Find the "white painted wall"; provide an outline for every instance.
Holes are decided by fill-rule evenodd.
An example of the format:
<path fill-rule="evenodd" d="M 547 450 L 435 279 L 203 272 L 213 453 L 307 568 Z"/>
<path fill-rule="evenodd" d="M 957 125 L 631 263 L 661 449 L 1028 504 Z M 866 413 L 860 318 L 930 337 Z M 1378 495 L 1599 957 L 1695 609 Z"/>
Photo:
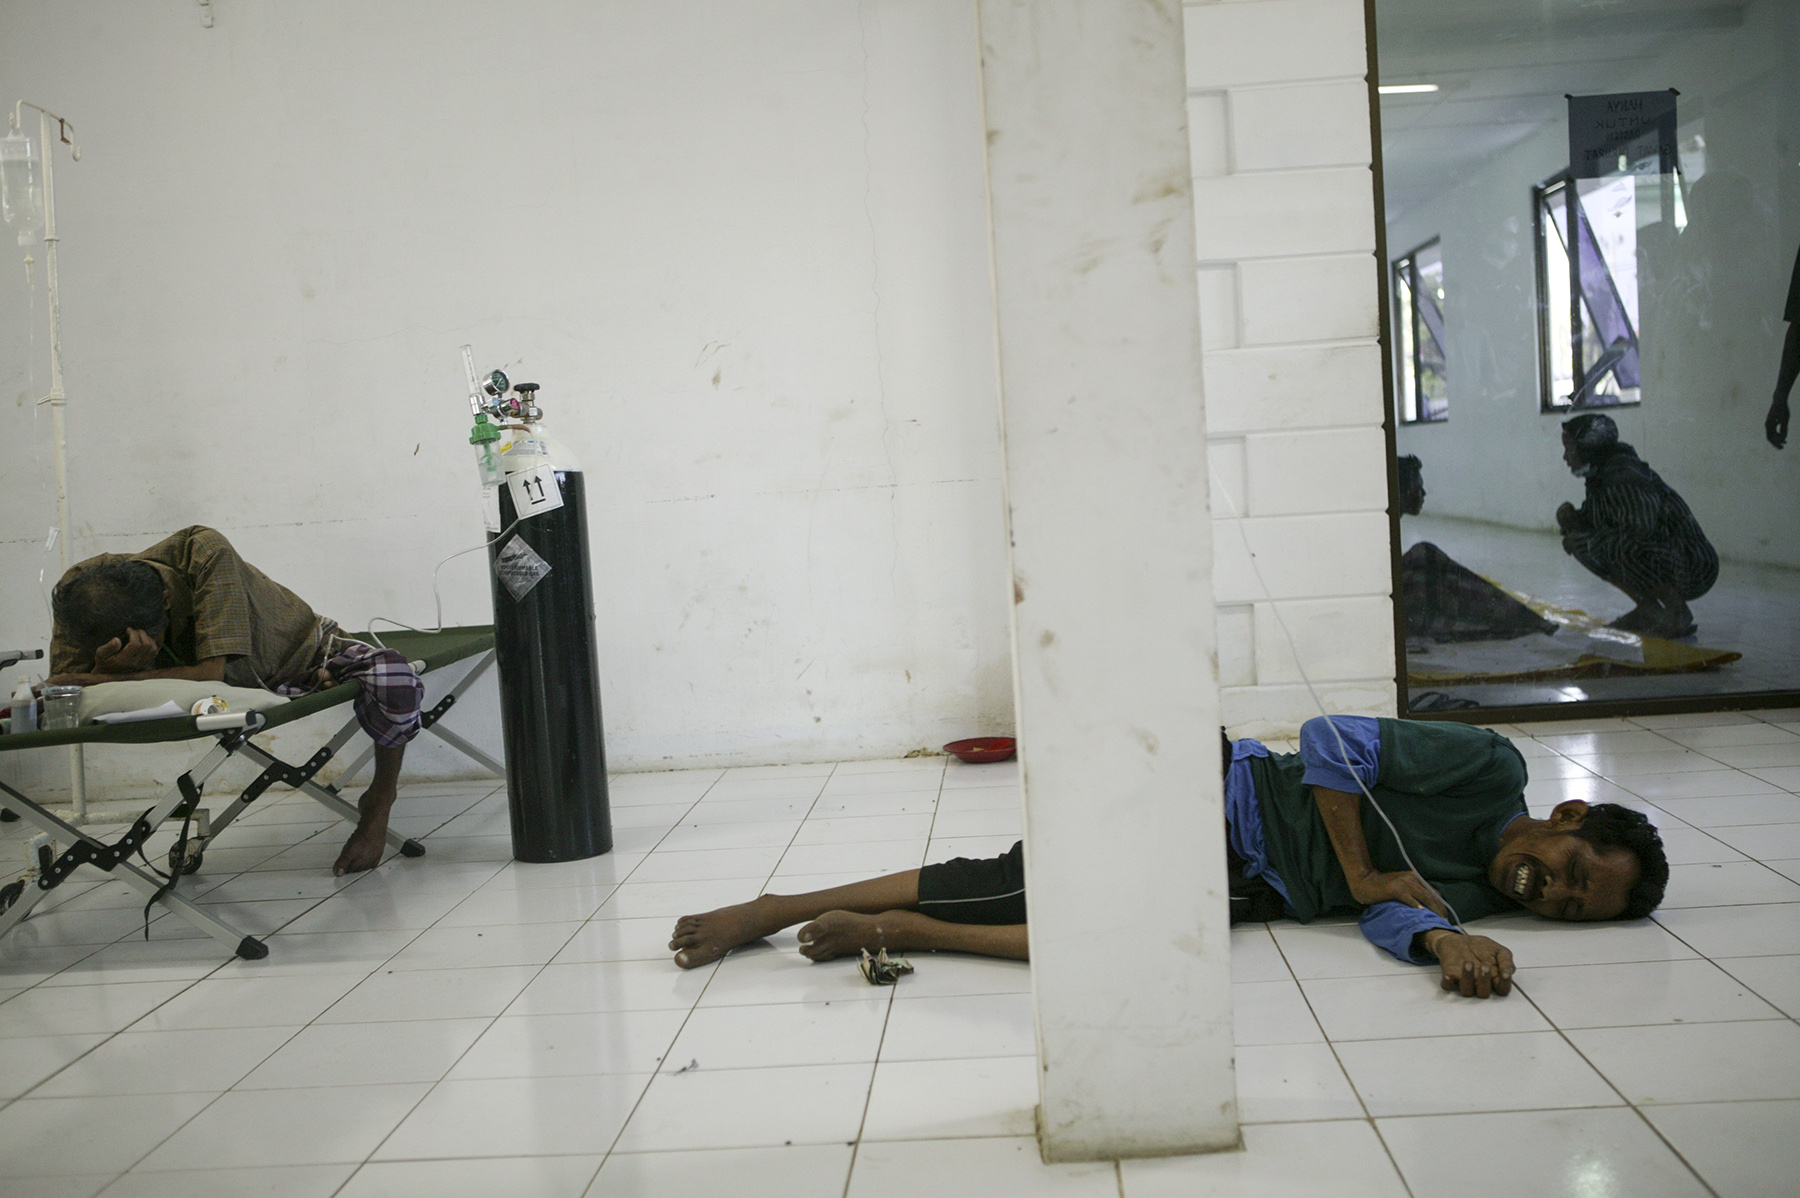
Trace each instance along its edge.
<path fill-rule="evenodd" d="M 1381 370 L 1364 18 L 1362 0 L 1248 0 L 1186 5 L 1185 20 L 1207 422 L 1213 468 L 1220 667 L 1225 718 L 1235 734 L 1286 735 L 1316 712 L 1270 598 L 1277 600 L 1303 666 L 1331 710 L 1391 716 L 1396 703 Z"/>
<path fill-rule="evenodd" d="M 543 406 L 587 467 L 609 758 L 620 769 L 901 755 L 960 735 L 1010 731 L 1011 701 L 974 19 L 967 0 L 682 0 L 678 2 L 230 0 L 206 30 L 192 0 L 8 5 L 0 61 L 5 102 L 23 94 L 74 119 L 85 156 L 58 173 L 76 555 L 133 550 L 193 521 L 219 526 L 258 565 L 352 628 L 379 615 L 428 624 L 433 563 L 482 537 L 456 346 L 473 342 L 479 362 L 543 384 Z M 0 436 L 9 451 L 0 527 L 0 642 L 45 644 L 55 557 L 39 548 L 53 517 L 47 417 L 31 403 L 48 386 L 41 275 L 34 326 L 23 272 L 8 246 L 0 258 Z M 491 611 L 480 554 L 443 570 L 444 618 L 481 623 Z M 419 752 L 414 773 L 460 769 L 458 758 Z M 146 780 L 99 761 L 100 783 Z M 491 692 L 470 713 L 493 721 Z"/>
<path fill-rule="evenodd" d="M 1583 93 L 1677 87 L 1682 123 L 1704 120 L 1706 174 L 1696 186 L 1687 229 L 1667 251 L 1640 254 L 1644 398 L 1642 406 L 1612 411 L 1624 438 L 1683 495 L 1721 554 L 1741 560 L 1800 567 L 1800 455 L 1768 447 L 1762 429 L 1785 334 L 1782 307 L 1800 238 L 1800 9 L 1784 1 L 1748 5 L 1743 26 L 1729 34 L 1685 39 L 1664 57 L 1574 64 L 1568 86 Z M 1531 187 L 1567 166 L 1567 129 L 1559 119 L 1389 225 L 1389 248 L 1395 255 L 1441 235 L 1446 275 L 1450 419 L 1443 424 L 1400 426 L 1399 449 L 1424 461 L 1429 512 L 1552 531 L 1558 503 L 1581 500 L 1582 485 L 1561 462 L 1560 414 L 1540 414 Z"/>
<path fill-rule="evenodd" d="M 1226 865 L 1220 777 L 1207 464 L 1185 119 L 1180 8 L 1146 0 L 1051 4 L 1038 0 L 980 0 L 980 15 L 1009 527 L 1032 962 L 1040 1074 L 1039 1142 L 1046 1160 L 1091 1160 L 1190 1152 L 1236 1146 Z"/>

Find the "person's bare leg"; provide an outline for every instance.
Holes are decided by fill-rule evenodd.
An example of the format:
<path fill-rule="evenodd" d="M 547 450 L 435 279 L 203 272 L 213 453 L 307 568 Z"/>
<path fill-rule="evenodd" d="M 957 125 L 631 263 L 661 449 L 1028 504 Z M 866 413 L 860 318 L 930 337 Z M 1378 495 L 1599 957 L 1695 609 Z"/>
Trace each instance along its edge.
<path fill-rule="evenodd" d="M 346 842 L 333 867 L 334 876 L 339 876 L 368 870 L 379 864 L 384 850 L 390 812 L 397 797 L 397 783 L 404 753 L 404 745 L 389 747 L 377 745 L 375 749 L 375 774 L 358 803 L 360 819 L 356 828 Z"/>
<path fill-rule="evenodd" d="M 1028 959 L 1027 925 L 983 925 L 942 922 L 913 910 L 891 910 L 871 915 L 833 909 L 800 929 L 798 935 L 800 952 L 813 961 L 823 961 L 867 949 L 871 954 L 880 951 L 943 950 L 1022 960 Z"/>
<path fill-rule="evenodd" d="M 693 968 L 717 960 L 734 948 L 761 939 L 794 924 L 816 920 L 828 912 L 881 913 L 917 907 L 919 870 L 914 869 L 825 890 L 790 896 L 765 894 L 748 902 L 696 915 L 684 916 L 677 920 L 669 947 L 675 954 L 674 962 L 683 968 Z"/>
<path fill-rule="evenodd" d="M 1630 632 L 1643 632 L 1647 624 L 1656 618 L 1658 605 L 1654 595 L 1629 589 L 1617 579 L 1606 574 L 1598 574 L 1602 579 L 1624 592 L 1634 605 L 1630 611 L 1607 623 L 1607 627 Z"/>

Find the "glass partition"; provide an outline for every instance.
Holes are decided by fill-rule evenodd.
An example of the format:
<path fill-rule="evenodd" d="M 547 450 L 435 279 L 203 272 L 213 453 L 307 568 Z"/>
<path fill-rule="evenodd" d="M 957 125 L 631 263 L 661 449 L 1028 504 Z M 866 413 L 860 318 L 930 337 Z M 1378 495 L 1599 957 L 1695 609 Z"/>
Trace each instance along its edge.
<path fill-rule="evenodd" d="M 1401 686 L 1410 712 L 1621 702 L 1639 708 L 1794 704 L 1800 691 L 1800 445 L 1786 446 L 1787 394 L 1800 370 L 1800 4 L 1790 0 L 1469 0 L 1373 0 L 1392 388 L 1400 561 L 1396 590 L 1406 631 Z"/>

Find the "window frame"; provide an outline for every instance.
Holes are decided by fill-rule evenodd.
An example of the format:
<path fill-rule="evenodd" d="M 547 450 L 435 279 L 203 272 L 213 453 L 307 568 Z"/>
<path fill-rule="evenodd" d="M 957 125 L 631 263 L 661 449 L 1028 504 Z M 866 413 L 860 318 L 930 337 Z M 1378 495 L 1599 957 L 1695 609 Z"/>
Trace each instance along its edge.
<path fill-rule="evenodd" d="M 1570 416 L 1583 412 L 1641 406 L 1643 401 L 1641 383 L 1636 400 L 1621 398 L 1611 402 L 1585 402 L 1557 403 L 1552 363 L 1552 346 L 1555 340 L 1550 302 L 1548 237 L 1559 235 L 1546 225 L 1545 212 L 1553 191 L 1560 189 L 1564 207 L 1571 210 L 1565 224 L 1575 230 L 1577 217 L 1573 210 L 1579 203 L 1579 189 L 1573 175 L 1566 167 L 1532 187 L 1532 219 L 1536 298 L 1540 414 Z M 1580 253 L 1563 245 L 1570 268 L 1569 288 L 1570 300 L 1568 345 L 1571 355 L 1571 395 L 1587 390 L 1587 371 L 1583 363 L 1582 329 L 1590 322 L 1583 314 L 1586 300 L 1580 281 Z M 1632 328 L 1634 343 L 1641 357 L 1641 329 Z"/>
<path fill-rule="evenodd" d="M 1396 339 L 1395 356 L 1399 374 L 1394 396 L 1395 418 L 1398 424 L 1409 426 L 1447 423 L 1449 416 L 1448 375 L 1448 346 L 1439 342 L 1445 357 L 1445 395 L 1442 414 L 1425 416 L 1420 379 L 1423 367 L 1421 327 L 1423 320 L 1419 297 L 1418 255 L 1434 247 L 1438 248 L 1439 270 L 1444 269 L 1440 236 L 1433 236 L 1392 260 L 1389 270 L 1394 323 L 1401 336 Z M 1414 415 L 1408 417 L 1405 405 L 1409 398 Z"/>

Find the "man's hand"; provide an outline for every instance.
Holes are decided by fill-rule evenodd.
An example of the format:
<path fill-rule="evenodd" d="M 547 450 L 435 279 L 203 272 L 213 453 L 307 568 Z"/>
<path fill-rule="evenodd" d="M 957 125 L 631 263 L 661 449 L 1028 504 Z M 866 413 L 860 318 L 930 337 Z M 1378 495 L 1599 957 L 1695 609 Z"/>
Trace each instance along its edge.
<path fill-rule="evenodd" d="M 1790 417 L 1788 399 L 1778 395 L 1772 402 L 1765 421 L 1765 430 L 1767 438 L 1771 445 L 1778 449 L 1784 448 L 1787 437 Z"/>
<path fill-rule="evenodd" d="M 1350 881 L 1351 896 L 1360 904 L 1366 906 L 1385 901 L 1396 901 L 1411 907 L 1427 909 L 1446 919 L 1450 919 L 1450 913 L 1443 901 L 1417 873 L 1409 871 L 1386 873 L 1372 871 Z"/>
<path fill-rule="evenodd" d="M 1449 929 L 1434 929 L 1425 934 L 1425 948 L 1439 958 L 1442 990 L 1459 992 L 1466 997 L 1486 998 L 1491 995 L 1502 996 L 1510 993 L 1514 968 L 1512 955 L 1508 949 L 1487 937 L 1461 934 Z"/>
<path fill-rule="evenodd" d="M 123 643 L 116 637 L 96 649 L 94 660 L 94 674 L 126 674 L 146 671 L 154 666 L 157 654 L 157 645 L 144 631 L 133 628 L 128 630 L 128 640 Z"/>
<path fill-rule="evenodd" d="M 1555 516 L 1559 529 L 1565 532 L 1570 531 L 1576 519 L 1577 510 L 1571 503 L 1564 501 L 1556 511 Z"/>

